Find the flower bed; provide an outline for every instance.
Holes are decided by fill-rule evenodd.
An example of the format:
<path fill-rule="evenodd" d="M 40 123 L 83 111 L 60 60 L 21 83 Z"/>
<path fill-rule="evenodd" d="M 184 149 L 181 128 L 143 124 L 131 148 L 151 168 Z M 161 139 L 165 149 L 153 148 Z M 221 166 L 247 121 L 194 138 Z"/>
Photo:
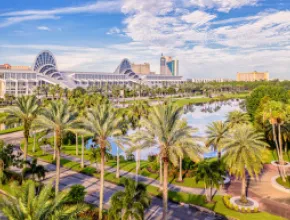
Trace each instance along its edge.
<path fill-rule="evenodd" d="M 233 204 L 231 200 L 234 198 L 229 195 L 225 195 L 224 197 L 223 195 L 223 201 L 226 207 L 232 210 L 234 210 L 238 212 L 245 213 L 258 213 L 259 211 L 257 206 L 253 207 L 255 208 L 249 207 L 241 207 L 241 206 L 237 204 Z M 252 204 L 252 201 L 251 202 Z"/>

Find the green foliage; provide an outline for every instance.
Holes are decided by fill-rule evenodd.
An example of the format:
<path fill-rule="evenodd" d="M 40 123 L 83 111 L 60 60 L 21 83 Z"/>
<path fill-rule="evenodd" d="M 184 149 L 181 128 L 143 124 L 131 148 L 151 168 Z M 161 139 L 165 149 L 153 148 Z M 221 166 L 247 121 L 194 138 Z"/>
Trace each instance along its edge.
<path fill-rule="evenodd" d="M 45 166 L 39 165 L 37 163 L 37 158 L 33 158 L 32 161 L 28 161 L 30 160 L 23 162 L 27 165 L 23 168 L 22 173 L 23 177 L 26 177 L 32 175 L 32 179 L 35 180 L 35 177 L 36 175 L 39 180 L 42 178 L 43 180 L 45 177 L 45 173 L 48 171 L 43 167 Z"/>
<path fill-rule="evenodd" d="M 20 131 L 24 130 L 23 129 L 23 126 L 18 126 L 20 127 L 11 128 L 3 130 L 0 131 L 0 134 L 6 134 L 15 132 Z"/>
<path fill-rule="evenodd" d="M 289 98 L 289 97 L 288 93 L 286 89 L 280 86 L 276 86 L 264 85 L 253 90 L 253 91 L 250 95 L 246 100 L 246 104 L 248 113 L 249 113 L 253 118 L 256 111 L 260 104 L 261 99 L 267 96 L 268 97 L 272 100 L 276 101 L 280 101 L 285 103 Z"/>
<path fill-rule="evenodd" d="M 144 210 L 150 206 L 150 198 L 146 190 L 146 186 L 140 183 L 136 185 L 134 181 L 131 179 L 125 179 L 125 178 L 120 181 L 125 186 L 125 190 L 123 191 L 116 192 L 111 198 L 111 206 L 109 210 L 109 217 L 116 220 L 127 219 L 144 219 Z"/>
<path fill-rule="evenodd" d="M 75 184 L 77 185 L 73 185 L 70 189 L 70 190 L 68 194 L 67 201 L 70 203 L 76 204 L 74 203 L 80 203 L 84 202 L 85 196 L 86 194 L 85 187 L 79 184 Z"/>
<path fill-rule="evenodd" d="M 85 167 L 81 172 L 87 175 L 92 176 L 93 176 L 94 173 L 96 173 L 96 168 L 92 167 Z"/>

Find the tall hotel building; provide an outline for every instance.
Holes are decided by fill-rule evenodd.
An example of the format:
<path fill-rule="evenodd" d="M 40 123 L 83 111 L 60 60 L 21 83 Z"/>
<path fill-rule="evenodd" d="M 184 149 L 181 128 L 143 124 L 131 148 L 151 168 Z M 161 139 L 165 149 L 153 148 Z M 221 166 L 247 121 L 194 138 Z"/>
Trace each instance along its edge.
<path fill-rule="evenodd" d="M 258 72 L 254 71 L 256 72 L 244 73 L 237 73 L 237 81 L 243 81 L 247 82 L 256 81 L 269 81 L 269 73 L 267 72 Z"/>
<path fill-rule="evenodd" d="M 178 76 L 179 74 L 179 61 L 177 60 L 172 59 L 172 57 L 168 56 L 163 56 L 163 54 L 162 53 L 160 60 L 160 73 L 161 75 L 165 75 Z"/>
<path fill-rule="evenodd" d="M 166 64 L 171 73 L 161 75 L 151 73 L 149 64 L 132 65 L 128 59 L 123 59 L 114 72 L 107 73 L 96 71 L 92 72 L 68 71 L 63 71 L 59 70 L 56 60 L 52 53 L 49 51 L 43 51 L 38 54 L 32 66 L 33 67 L 21 66 L 11 66 L 8 64 L 0 65 L 0 97 L 4 97 L 7 94 L 15 96 L 27 95 L 32 94 L 37 86 L 45 84 L 59 85 L 63 88 L 73 89 L 77 87 L 82 87 L 86 88 L 90 86 L 95 86 L 100 88 L 106 85 L 110 86 L 113 85 L 125 85 L 129 87 L 133 86 L 135 84 L 141 84 L 149 86 L 159 86 L 177 84 L 183 83 L 182 76 L 177 76 L 176 71 L 170 64 Z"/>

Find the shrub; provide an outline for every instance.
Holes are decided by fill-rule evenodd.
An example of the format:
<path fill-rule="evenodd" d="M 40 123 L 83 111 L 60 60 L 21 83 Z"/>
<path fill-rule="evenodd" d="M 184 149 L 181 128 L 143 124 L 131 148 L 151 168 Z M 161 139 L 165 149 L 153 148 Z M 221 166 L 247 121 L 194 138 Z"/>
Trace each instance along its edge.
<path fill-rule="evenodd" d="M 251 213 L 252 212 L 251 208 L 247 208 L 246 211 L 246 212 Z"/>
<path fill-rule="evenodd" d="M 241 212 L 245 212 L 246 211 L 245 207 L 242 207 L 241 210 Z"/>
<path fill-rule="evenodd" d="M 148 157 L 148 161 L 151 162 L 156 161 L 157 155 L 155 154 L 149 154 Z"/>
<path fill-rule="evenodd" d="M 253 209 L 254 212 L 259 212 L 258 207 L 254 207 L 254 211 Z"/>
<path fill-rule="evenodd" d="M 92 167 L 85 167 L 81 172 L 88 175 L 93 176 L 93 175 L 96 171 L 96 168 Z"/>
<path fill-rule="evenodd" d="M 73 185 L 70 190 L 68 195 L 67 200 L 70 203 L 79 203 L 84 202 L 84 199 L 86 194 L 85 187 L 81 185 L 77 184 L 75 185 Z"/>
<path fill-rule="evenodd" d="M 239 209 L 238 205 L 234 205 L 234 209 L 235 211 L 239 211 Z"/>

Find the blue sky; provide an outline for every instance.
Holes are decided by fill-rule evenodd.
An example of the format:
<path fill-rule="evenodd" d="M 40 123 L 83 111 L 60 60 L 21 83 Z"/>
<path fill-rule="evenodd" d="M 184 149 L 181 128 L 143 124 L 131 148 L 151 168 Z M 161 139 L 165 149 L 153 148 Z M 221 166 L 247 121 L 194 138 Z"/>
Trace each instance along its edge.
<path fill-rule="evenodd" d="M 79 0 L 52 0 L 48 1 L 30 0 L 12 0 L 1 2 L 0 17 L 0 63 L 9 63 L 13 65 L 31 65 L 39 51 L 48 49 L 53 52 L 57 60 L 59 69 L 64 70 L 97 71 L 113 71 L 119 63 L 125 57 L 136 63 L 150 62 L 153 71 L 159 72 L 159 58 L 161 53 L 177 57 L 180 61 L 180 73 L 186 78 L 235 78 L 236 72 L 255 71 L 269 71 L 271 78 L 290 79 L 290 10 L 290 0 L 284 0 L 142 0 L 113 0 L 101 1 Z"/>

